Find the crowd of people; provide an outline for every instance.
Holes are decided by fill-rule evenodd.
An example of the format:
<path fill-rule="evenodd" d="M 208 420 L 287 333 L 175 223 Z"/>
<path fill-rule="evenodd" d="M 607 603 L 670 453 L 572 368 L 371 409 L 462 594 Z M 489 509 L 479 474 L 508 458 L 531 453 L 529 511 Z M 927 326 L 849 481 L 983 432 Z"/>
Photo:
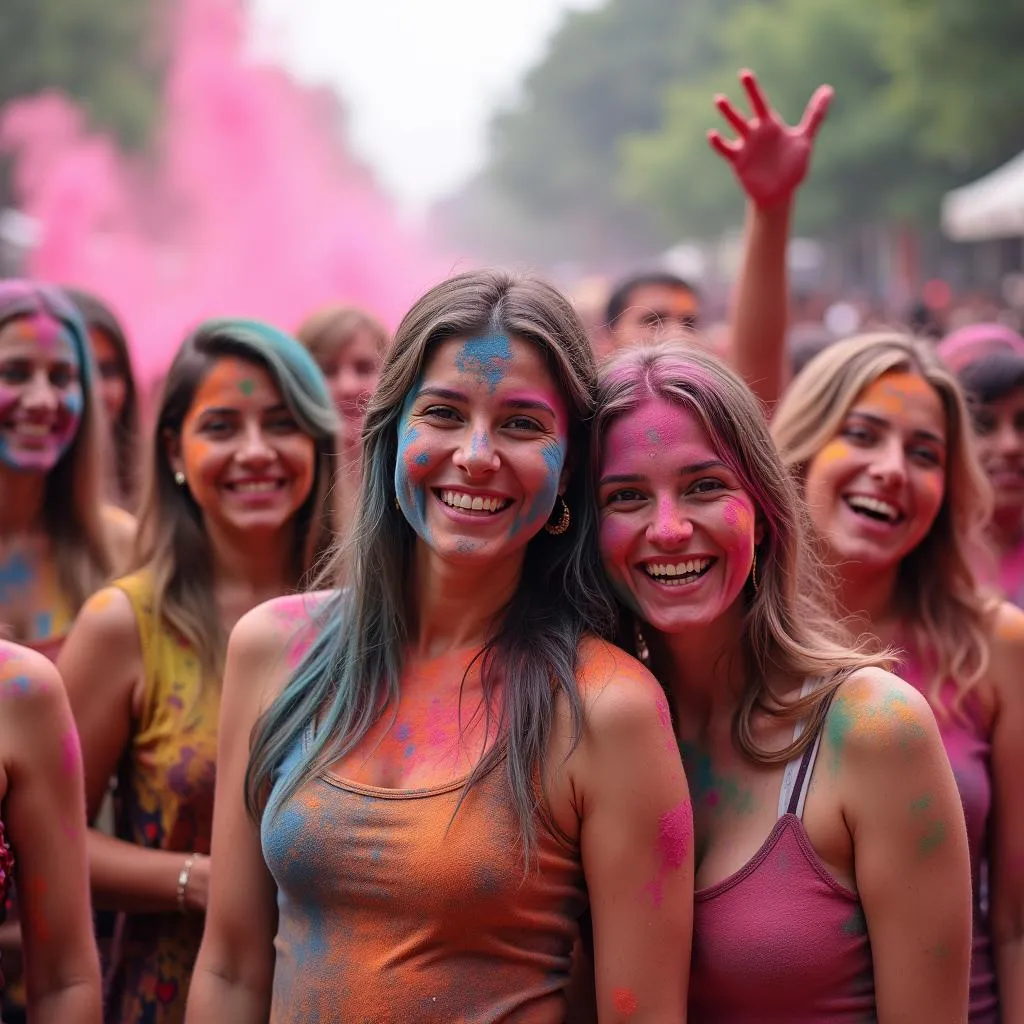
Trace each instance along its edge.
<path fill-rule="evenodd" d="M 832 94 L 819 89 L 799 127 L 785 125 L 747 72 L 750 115 L 716 100 L 735 138 L 710 137 L 748 197 L 745 251 L 726 339 L 705 337 L 698 290 L 666 273 L 639 274 L 614 291 L 596 335 L 565 296 L 542 279 L 489 269 L 462 273 L 429 289 L 390 335 L 367 311 L 331 305 L 297 325 L 211 319 L 185 337 L 150 409 L 133 379 L 129 342 L 115 314 L 98 297 L 34 280 L 0 281 L 0 878 L 9 920 L 0 928 L 6 1024 L 298 1024 L 302 1022 L 778 1022 L 1024 1022 L 1024 688 L 1024 338 L 1000 323 L 971 324 L 937 341 L 889 329 L 821 345 L 794 373 L 787 350 L 786 248 L 793 205 Z"/>

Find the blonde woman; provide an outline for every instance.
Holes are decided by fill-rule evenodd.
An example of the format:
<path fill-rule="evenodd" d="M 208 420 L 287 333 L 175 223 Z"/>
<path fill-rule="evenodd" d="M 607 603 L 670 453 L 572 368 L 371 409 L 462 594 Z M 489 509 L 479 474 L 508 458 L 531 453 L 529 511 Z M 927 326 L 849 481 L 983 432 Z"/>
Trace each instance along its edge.
<path fill-rule="evenodd" d="M 214 321 L 200 327 L 186 340 L 168 372 L 152 444 L 150 477 L 142 499 L 135 571 L 88 601 L 59 660 L 81 736 L 89 814 L 95 814 L 110 775 L 119 773 L 117 838 L 90 833 L 91 880 L 96 905 L 126 913 L 120 970 L 109 1005 L 110 1019 L 118 1024 L 174 1024 L 183 1018 L 189 980 L 202 931 L 209 883 L 209 856 L 221 673 L 227 634 L 243 613 L 268 598 L 296 592 L 328 544 L 333 511 L 327 498 L 332 474 L 336 419 L 323 377 L 305 350 L 293 339 L 267 326 L 247 321 Z"/>
<path fill-rule="evenodd" d="M 975 576 L 983 559 L 981 534 L 988 518 L 989 489 L 972 444 L 968 414 L 957 383 L 926 346 L 898 334 L 877 334 L 846 340 L 818 355 L 797 377 L 776 413 L 772 430 L 784 460 L 806 497 L 823 558 L 831 569 L 840 611 L 852 627 L 902 651 L 899 671 L 932 705 L 958 786 L 968 829 L 974 897 L 970 1022 L 1024 1022 L 1024 812 L 1018 783 L 1024 772 L 1024 694 L 1018 673 L 1024 656 L 1024 612 L 985 597 Z"/>
<path fill-rule="evenodd" d="M 808 552 L 803 507 L 770 439 L 760 406 L 748 388 L 712 356 L 664 347 L 624 354 L 607 366 L 600 383 L 595 421 L 601 558 L 623 605 L 623 642 L 647 651 L 652 669 L 665 686 L 693 797 L 696 865 L 693 950 L 688 1020 L 697 1024 L 810 1024 L 863 1021 L 963 1022 L 970 957 L 970 901 L 967 843 L 960 803 L 934 718 L 922 696 L 883 668 L 883 659 L 848 649 L 832 623 Z"/>

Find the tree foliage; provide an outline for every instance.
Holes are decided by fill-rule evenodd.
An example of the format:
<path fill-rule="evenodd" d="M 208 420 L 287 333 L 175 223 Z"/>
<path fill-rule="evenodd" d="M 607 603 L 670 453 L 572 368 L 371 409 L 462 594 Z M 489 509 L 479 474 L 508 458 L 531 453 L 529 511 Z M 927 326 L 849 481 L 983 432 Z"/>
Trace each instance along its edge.
<path fill-rule="evenodd" d="M 158 105 L 160 56 L 154 43 L 154 16 L 158 5 L 148 0 L 5 0 L 0 5 L 0 106 L 16 98 L 55 88 L 65 92 L 84 107 L 95 125 L 112 131 L 127 145 L 137 147 L 145 142 Z"/>
<path fill-rule="evenodd" d="M 585 249 L 593 249 L 595 232 L 616 237 L 642 237 L 651 247 L 687 236 L 710 236 L 740 219 L 742 204 L 728 170 L 706 144 L 706 130 L 721 127 L 712 100 L 717 91 L 738 98 L 737 69 L 753 67 L 780 113 L 795 120 L 816 86 L 826 81 L 836 87 L 836 100 L 819 140 L 812 175 L 800 198 L 800 227 L 824 234 L 866 222 L 933 222 L 944 190 L 987 170 L 1024 147 L 1024 62 L 1024 5 L 996 0 L 609 0 L 603 7 L 569 19 L 527 81 L 520 103 L 495 120 L 487 181 L 525 216 L 589 228 Z"/>

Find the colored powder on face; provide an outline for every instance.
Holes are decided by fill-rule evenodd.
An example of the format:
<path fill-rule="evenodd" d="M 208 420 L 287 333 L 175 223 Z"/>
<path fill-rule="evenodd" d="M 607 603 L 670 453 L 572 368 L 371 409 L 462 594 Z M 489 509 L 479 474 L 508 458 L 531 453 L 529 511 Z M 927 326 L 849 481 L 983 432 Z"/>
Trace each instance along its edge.
<path fill-rule="evenodd" d="M 630 988 L 615 988 L 612 992 L 612 1005 L 616 1012 L 627 1017 L 632 1016 L 638 1008 L 638 1002 L 636 997 Z"/>
<path fill-rule="evenodd" d="M 244 396 L 251 396 L 255 388 L 253 381 L 249 379 L 243 379 L 239 385 L 239 389 Z"/>
<path fill-rule="evenodd" d="M 425 452 L 416 455 L 414 461 L 418 466 L 427 466 L 429 462 L 429 454 Z"/>
<path fill-rule="evenodd" d="M 401 511 L 417 535 L 429 543 L 430 533 L 426 516 L 427 491 L 425 487 L 410 476 L 410 467 L 415 466 L 426 466 L 430 460 L 421 461 L 422 453 L 413 458 L 409 450 L 419 437 L 419 430 L 410 424 L 410 413 L 421 385 L 417 382 L 406 398 L 398 421 L 398 452 L 395 467 L 394 480 L 395 490 Z"/>
<path fill-rule="evenodd" d="M 515 536 L 522 527 L 531 528 L 541 525 L 548 519 L 554 507 L 565 459 L 565 446 L 560 442 L 552 441 L 545 444 L 542 450 L 542 454 L 546 467 L 546 478 L 543 485 L 523 513 L 517 517 L 511 528 L 510 535 Z"/>
<path fill-rule="evenodd" d="M 657 870 L 654 880 L 645 887 L 645 892 L 650 895 L 655 906 L 660 906 L 662 901 L 664 882 L 669 873 L 679 870 L 685 862 L 692 845 L 693 831 L 693 820 L 691 802 L 687 799 L 659 818 L 659 829 L 656 847 Z"/>
<path fill-rule="evenodd" d="M 395 734 L 396 739 L 403 742 L 410 739 L 412 734 L 412 728 L 408 723 L 404 723 L 396 729 Z"/>
<path fill-rule="evenodd" d="M 510 339 L 506 335 L 497 334 L 467 340 L 455 360 L 456 367 L 462 372 L 470 376 L 478 383 L 487 385 L 489 393 L 493 394 L 501 382 L 512 359 Z"/>

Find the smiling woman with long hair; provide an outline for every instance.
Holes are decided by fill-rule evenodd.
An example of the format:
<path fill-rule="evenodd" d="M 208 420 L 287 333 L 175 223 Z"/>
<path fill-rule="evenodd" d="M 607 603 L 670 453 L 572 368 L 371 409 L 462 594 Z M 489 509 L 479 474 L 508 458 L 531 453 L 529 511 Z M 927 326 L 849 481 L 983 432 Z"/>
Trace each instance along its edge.
<path fill-rule="evenodd" d="M 902 335 L 882 333 L 850 339 L 834 345 L 811 361 L 796 379 L 773 420 L 773 433 L 788 467 L 805 494 L 822 555 L 833 574 L 839 610 L 855 629 L 901 651 L 898 671 L 925 696 L 935 712 L 962 801 L 969 838 L 974 898 L 970 1022 L 1024 1021 L 1024 809 L 1019 798 L 1019 781 L 1024 773 L 1024 690 L 1020 685 L 1020 666 L 1024 657 L 1024 612 L 990 597 L 978 583 L 978 569 L 985 561 L 982 535 L 990 512 L 989 489 L 972 443 L 969 414 L 956 381 L 929 346 Z"/>
<path fill-rule="evenodd" d="M 696 883 L 689 1019 L 696 1024 L 810 1024 L 869 1020 L 963 1022 L 970 949 L 968 855 L 962 814 L 935 720 L 922 696 L 887 671 L 884 658 L 850 648 L 829 614 L 829 603 L 810 552 L 803 506 L 770 438 L 762 411 L 749 389 L 713 357 L 670 347 L 632 352 L 613 361 L 602 375 L 595 424 L 602 559 L 623 605 L 624 643 L 639 643 L 666 689 L 693 794 Z"/>
<path fill-rule="evenodd" d="M 214 881 L 206 930 L 188 1007 L 190 1024 L 372 1020 L 563 1022 L 573 945 L 588 898 L 593 918 L 601 1020 L 683 1021 L 692 890 L 690 809 L 679 755 L 666 731 L 660 689 L 640 665 L 592 634 L 608 626 L 609 607 L 597 564 L 585 453 L 595 365 L 580 321 L 564 297 L 539 281 L 480 271 L 451 278 L 419 299 L 400 325 L 367 414 L 361 490 L 346 589 L 264 605 L 238 624 L 229 644 L 214 827 Z"/>
<path fill-rule="evenodd" d="M 91 879 L 97 906 L 126 912 L 120 967 L 109 1008 L 110 1019 L 121 1024 L 171 1024 L 181 1020 L 206 906 L 220 685 L 226 637 L 237 620 L 262 600 L 300 590 L 329 541 L 332 510 L 327 498 L 332 472 L 336 420 L 322 375 L 297 341 L 265 325 L 247 321 L 213 321 L 198 328 L 184 343 L 168 372 L 152 442 L 150 471 L 140 510 L 136 570 L 93 597 L 83 609 L 59 661 L 81 734 L 89 815 L 94 816 L 111 774 L 119 774 L 117 838 L 90 833 Z"/>
<path fill-rule="evenodd" d="M 95 390 L 93 362 L 81 319 L 66 295 L 51 286 L 17 280 L 0 282 L 0 618 L 9 638 L 54 658 L 82 603 L 126 562 L 135 527 L 130 517 L 103 504 L 103 427 Z"/>

